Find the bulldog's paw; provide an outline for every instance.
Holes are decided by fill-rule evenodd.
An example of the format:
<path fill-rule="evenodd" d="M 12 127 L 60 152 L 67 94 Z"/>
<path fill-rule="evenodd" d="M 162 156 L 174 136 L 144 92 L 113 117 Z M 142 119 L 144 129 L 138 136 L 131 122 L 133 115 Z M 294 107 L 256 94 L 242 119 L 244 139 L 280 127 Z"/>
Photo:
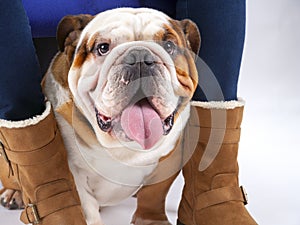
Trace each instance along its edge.
<path fill-rule="evenodd" d="M 24 209 L 24 204 L 22 199 L 22 195 L 20 191 L 18 191 L 11 189 L 7 189 L 5 188 L 0 191 L 1 195 L 0 196 L 1 205 L 6 208 L 11 210 L 20 209 Z"/>
<path fill-rule="evenodd" d="M 138 217 L 134 219 L 135 220 L 131 222 L 131 224 L 138 225 L 172 225 L 169 221 L 165 220 L 155 220 L 145 219 Z"/>
<path fill-rule="evenodd" d="M 86 215 L 86 219 L 87 225 L 105 225 L 105 224 L 100 216 L 99 215 L 101 214 L 97 213 L 99 214 L 92 217 L 90 215 Z"/>
<path fill-rule="evenodd" d="M 100 221 L 100 222 L 93 223 L 91 224 L 87 224 L 90 225 L 106 225 Z"/>

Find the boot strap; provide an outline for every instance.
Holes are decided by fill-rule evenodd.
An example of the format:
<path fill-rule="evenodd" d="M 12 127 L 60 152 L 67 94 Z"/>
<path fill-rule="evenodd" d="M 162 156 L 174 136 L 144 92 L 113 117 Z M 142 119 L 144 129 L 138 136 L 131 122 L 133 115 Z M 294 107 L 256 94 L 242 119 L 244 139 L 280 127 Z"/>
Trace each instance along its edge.
<path fill-rule="evenodd" d="M 200 210 L 208 207 L 211 206 L 223 203 L 230 201 L 238 201 L 242 202 L 246 205 L 248 202 L 248 200 L 246 192 L 243 186 L 239 187 L 225 187 L 211 190 L 203 193 L 198 196 L 196 202 L 196 210 Z"/>
<path fill-rule="evenodd" d="M 9 164 L 11 162 L 18 165 L 25 166 L 33 165 L 42 163 L 43 162 L 47 161 L 58 152 L 58 148 L 55 146 L 57 146 L 62 142 L 60 134 L 58 130 L 57 131 L 53 140 L 45 146 L 35 150 L 27 151 L 14 151 L 8 148 L 4 147 L 2 150 L 6 160 Z M 56 147 L 52 147 L 52 145 L 54 146 Z"/>
<path fill-rule="evenodd" d="M 36 203 L 32 204 L 28 204 L 22 212 L 21 215 L 21 221 L 26 224 L 39 224 L 42 219 L 47 216 L 60 210 L 70 207 L 80 205 L 78 201 L 75 198 L 72 192 L 73 191 L 65 191 L 67 192 L 60 193 Z"/>

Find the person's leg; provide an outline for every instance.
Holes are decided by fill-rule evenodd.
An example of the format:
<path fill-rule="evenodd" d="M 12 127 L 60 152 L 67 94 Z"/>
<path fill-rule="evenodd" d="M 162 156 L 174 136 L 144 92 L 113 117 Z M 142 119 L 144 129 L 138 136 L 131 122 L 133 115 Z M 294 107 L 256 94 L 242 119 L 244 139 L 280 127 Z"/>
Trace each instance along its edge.
<path fill-rule="evenodd" d="M 198 26 L 201 34 L 202 42 L 199 57 L 201 59 L 198 63 L 200 72 L 199 73 L 199 82 L 200 88 L 196 92 L 193 99 L 197 101 L 206 101 L 237 100 L 237 85 L 244 43 L 245 31 L 245 0 L 178 0 L 177 15 L 178 19 L 187 18 L 191 18 Z M 218 88 L 214 82 L 212 76 L 215 76 L 222 91 L 222 95 L 218 92 Z M 209 67 L 210 71 L 206 67 L 201 60 Z"/>
<path fill-rule="evenodd" d="M 16 201 L 14 200 L 17 196 L 13 194 L 15 190 L 21 190 L 25 208 L 20 218 L 25 224 L 32 223 L 46 225 L 54 224 L 69 225 L 82 225 L 86 224 L 81 208 L 74 181 L 67 162 L 67 154 L 61 137 L 49 101 L 44 105 L 44 98 L 41 90 L 39 68 L 31 38 L 31 33 L 27 18 L 23 8 L 21 0 L 0 0 L 0 8 L 4 10 L 0 15 L 0 53 L 1 57 L 0 72 L 0 177 L 4 190 L 1 190 L 1 204 L 9 208 L 16 208 Z"/>
<path fill-rule="evenodd" d="M 194 152 L 191 157 L 183 169 L 185 184 L 183 191 L 178 213 L 178 225 L 231 225 L 235 224 L 252 225 L 256 224 L 244 206 L 247 202 L 244 190 L 239 187 L 237 158 L 241 124 L 243 112 L 243 102 L 237 99 L 237 85 L 243 49 L 245 32 L 245 0 L 179 0 L 178 9 L 178 18 L 191 18 L 199 27 L 202 39 L 202 44 L 197 65 L 199 76 L 199 87 L 193 98 L 191 117 L 185 130 L 184 143 L 184 152 Z"/>
<path fill-rule="evenodd" d="M 0 42 L 0 106 L 0 119 L 13 120 L 13 121 L 25 119 L 41 114 L 45 109 L 43 96 L 40 85 L 41 77 L 39 69 L 39 65 L 36 57 L 31 35 L 30 26 L 21 1 L 7 1 L 5 0 L 0 2 L 0 6 L 3 10 L 0 15 L 0 31 L 1 35 Z"/>

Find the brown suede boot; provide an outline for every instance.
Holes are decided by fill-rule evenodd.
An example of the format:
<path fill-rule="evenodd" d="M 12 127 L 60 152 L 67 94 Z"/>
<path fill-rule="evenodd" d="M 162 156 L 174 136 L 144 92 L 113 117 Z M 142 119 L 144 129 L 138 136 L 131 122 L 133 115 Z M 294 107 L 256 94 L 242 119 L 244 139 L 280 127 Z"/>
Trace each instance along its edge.
<path fill-rule="evenodd" d="M 0 130 L 1 156 L 0 158 L 1 180 L 5 188 L 21 189 L 25 208 L 21 215 L 22 222 L 26 224 L 55 225 L 86 225 L 86 223 L 81 209 L 80 202 L 76 189 L 72 175 L 67 162 L 67 154 L 50 105 L 47 101 L 45 112 L 41 115 L 34 118 L 23 121 L 13 122 L 0 120 Z"/>
<path fill-rule="evenodd" d="M 195 151 L 183 169 L 183 175 L 185 180 L 185 184 L 179 208 L 178 217 L 178 225 L 255 225 L 257 224 L 245 208 L 245 204 L 247 204 L 247 197 L 244 189 L 239 187 L 238 176 L 238 165 L 237 161 L 238 149 L 238 144 L 240 136 L 240 126 L 243 114 L 243 103 L 239 101 L 232 101 L 228 102 L 193 102 L 192 105 L 191 117 L 186 129 L 184 144 L 184 148 L 188 152 Z M 199 140 L 197 144 L 192 147 L 190 143 L 195 140 Z"/>

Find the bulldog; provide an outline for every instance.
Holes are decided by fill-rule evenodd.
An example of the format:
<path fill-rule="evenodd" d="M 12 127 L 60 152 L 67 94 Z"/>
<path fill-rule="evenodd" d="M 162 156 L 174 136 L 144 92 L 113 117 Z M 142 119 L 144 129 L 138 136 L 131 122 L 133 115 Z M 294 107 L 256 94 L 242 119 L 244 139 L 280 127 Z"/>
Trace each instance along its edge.
<path fill-rule="evenodd" d="M 104 224 L 99 213 L 99 208 L 117 203 L 136 194 L 138 199 L 137 209 L 132 221 L 133 224 L 170 224 L 164 212 L 164 200 L 170 186 L 178 173 L 180 161 L 173 162 L 175 150 L 179 145 L 183 130 L 189 117 L 190 107 L 189 103 L 197 86 L 198 78 L 195 61 L 200 45 L 200 34 L 195 24 L 189 20 L 177 21 L 158 11 L 146 8 L 119 8 L 103 12 L 95 16 L 86 15 L 70 16 L 63 18 L 58 27 L 57 36 L 60 52 L 54 57 L 43 82 L 43 91 L 52 104 L 68 153 L 69 164 L 72 171 L 88 225 L 100 225 Z M 161 162 L 167 162 L 164 170 L 158 169 Z M 165 172 L 172 167 L 177 167 L 173 172 Z"/>

